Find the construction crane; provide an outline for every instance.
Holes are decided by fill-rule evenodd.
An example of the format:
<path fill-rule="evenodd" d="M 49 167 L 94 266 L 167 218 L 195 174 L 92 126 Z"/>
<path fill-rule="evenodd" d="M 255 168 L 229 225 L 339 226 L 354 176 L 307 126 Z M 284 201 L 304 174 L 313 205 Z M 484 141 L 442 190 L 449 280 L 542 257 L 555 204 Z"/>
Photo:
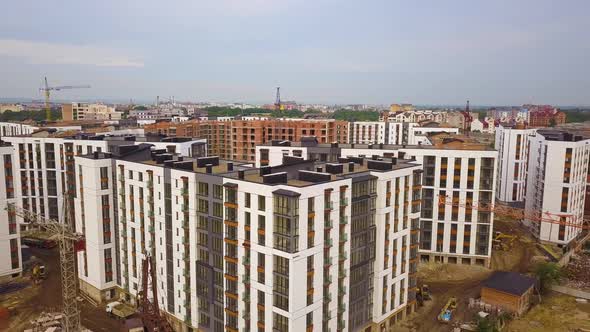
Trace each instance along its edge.
<path fill-rule="evenodd" d="M 166 319 L 161 315 L 158 304 L 157 287 L 157 281 L 155 265 L 151 255 L 147 254 L 143 260 L 142 265 L 142 284 L 141 289 L 138 294 L 138 312 L 141 318 L 146 331 L 151 332 L 157 331 L 160 332 L 173 332 L 174 330 Z M 150 301 L 149 297 L 150 289 L 150 283 L 151 285 L 151 296 L 154 301 Z"/>
<path fill-rule="evenodd" d="M 8 211 L 23 218 L 24 224 L 28 226 L 27 231 L 21 232 L 24 235 L 34 229 L 40 230 L 47 233 L 56 238 L 59 243 L 60 257 L 60 264 L 62 288 L 63 312 L 63 318 L 62 327 L 65 332 L 77 332 L 81 330 L 80 309 L 78 305 L 78 277 L 76 267 L 76 253 L 85 248 L 85 244 L 83 235 L 75 232 L 73 228 L 73 224 L 70 219 L 71 215 L 68 211 L 70 196 L 66 194 L 64 196 L 64 214 L 65 220 L 63 224 L 56 220 L 46 218 L 36 213 L 17 207 L 12 204 L 7 207 Z"/>
<path fill-rule="evenodd" d="M 502 204 L 480 204 L 467 202 L 465 201 L 461 202 L 448 196 L 443 196 L 439 198 L 439 207 L 447 205 L 456 208 L 463 208 L 477 210 L 483 212 L 493 212 L 498 215 L 511 218 L 518 220 L 525 220 L 533 222 L 542 222 L 570 227 L 585 229 L 590 229 L 589 219 L 583 218 L 581 223 L 576 221 L 576 217 L 571 214 L 562 213 L 556 214 L 548 212 L 542 213 L 539 211 L 535 211 L 529 212 L 524 209 Z"/>
<path fill-rule="evenodd" d="M 465 111 L 460 112 L 463 114 L 464 118 L 463 129 L 463 133 L 467 136 L 469 136 L 469 132 L 471 131 L 471 123 L 473 120 L 473 116 L 472 116 L 470 111 L 469 100 L 467 100 L 466 105 Z"/>
<path fill-rule="evenodd" d="M 280 112 L 284 110 L 284 107 L 281 102 L 280 95 L 280 87 L 277 87 L 276 90 L 276 98 L 274 106 L 275 110 Z"/>
<path fill-rule="evenodd" d="M 44 86 L 38 89 L 44 93 L 45 99 L 46 116 L 47 122 L 51 120 L 50 94 L 50 91 L 57 91 L 69 89 L 88 88 L 91 86 L 87 85 L 64 86 L 58 86 L 50 87 L 48 83 L 47 77 L 45 77 L 44 80 Z"/>

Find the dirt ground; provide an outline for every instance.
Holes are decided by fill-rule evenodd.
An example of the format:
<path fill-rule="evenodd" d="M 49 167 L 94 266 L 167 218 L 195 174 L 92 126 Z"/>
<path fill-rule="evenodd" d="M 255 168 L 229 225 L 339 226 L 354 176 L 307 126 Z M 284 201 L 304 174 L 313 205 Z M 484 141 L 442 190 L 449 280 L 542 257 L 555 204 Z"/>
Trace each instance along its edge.
<path fill-rule="evenodd" d="M 422 263 L 419 265 L 418 280 L 419 285 L 425 284 L 429 285 L 433 300 L 425 302 L 423 307 L 419 307 L 416 313 L 412 315 L 404 325 L 403 323 L 400 331 L 432 332 L 441 331 L 450 331 L 453 326 L 440 323 L 437 319 L 438 314 L 449 298 L 455 296 L 458 300 L 458 308 L 455 312 L 453 322 L 468 322 L 473 320 L 473 313 L 467 310 L 469 298 L 478 298 L 480 293 L 482 281 L 486 279 L 496 270 L 512 271 L 524 273 L 528 273 L 537 259 L 542 259 L 541 255 L 529 233 L 521 224 L 512 221 L 496 219 L 494 229 L 504 233 L 519 236 L 509 251 L 492 250 L 491 269 L 487 269 L 479 266 L 473 266 L 449 264 Z M 533 331 L 530 329 L 525 329 L 521 331 Z"/>
<path fill-rule="evenodd" d="M 0 305 L 8 304 L 15 307 L 8 322 L 9 325 L 0 326 L 0 330 L 21 331 L 28 326 L 29 321 L 36 318 L 42 312 L 51 312 L 60 311 L 62 306 L 61 287 L 61 280 L 59 270 L 59 253 L 57 249 L 48 250 L 31 248 L 32 255 L 42 260 L 46 267 L 47 271 L 47 278 L 39 285 L 34 285 L 0 298 Z M 120 322 L 108 316 L 102 307 L 97 308 L 83 301 L 80 306 L 82 311 L 81 314 L 82 325 L 92 331 L 118 331 L 121 326 Z M 24 278 L 28 278 L 27 273 Z"/>
<path fill-rule="evenodd" d="M 488 278 L 492 271 L 479 266 L 474 266 L 447 264 L 422 264 L 419 269 L 418 276 L 418 281 L 419 285 L 426 284 L 429 286 L 432 296 L 432 300 L 425 302 L 423 307 L 419 307 L 414 315 L 404 324 L 403 328 L 410 331 L 423 332 L 450 331 L 451 325 L 443 324 L 438 321 L 437 317 L 441 309 L 446 303 L 450 297 L 456 297 L 458 300 L 458 308 L 455 312 L 453 321 L 470 321 L 473 317 L 467 317 L 466 310 L 461 308 L 467 308 L 469 298 L 475 298 L 479 297 L 480 290 L 482 281 Z"/>
<path fill-rule="evenodd" d="M 536 246 L 535 242 L 527 229 L 520 223 L 504 219 L 497 218 L 494 223 L 494 231 L 499 231 L 505 234 L 518 236 L 514 242 L 512 247 L 509 251 L 495 250 L 492 251 L 491 266 L 491 270 L 513 271 L 515 272 L 526 273 L 530 271 L 536 261 L 544 259 L 542 254 Z"/>
<path fill-rule="evenodd" d="M 586 331 L 590 330 L 590 303 L 583 304 L 577 303 L 573 297 L 556 293 L 551 293 L 542 298 L 542 302 L 536 305 L 525 315 L 521 318 L 515 319 L 508 323 L 504 331 L 510 332 L 531 331 L 545 332 L 562 331 Z"/>

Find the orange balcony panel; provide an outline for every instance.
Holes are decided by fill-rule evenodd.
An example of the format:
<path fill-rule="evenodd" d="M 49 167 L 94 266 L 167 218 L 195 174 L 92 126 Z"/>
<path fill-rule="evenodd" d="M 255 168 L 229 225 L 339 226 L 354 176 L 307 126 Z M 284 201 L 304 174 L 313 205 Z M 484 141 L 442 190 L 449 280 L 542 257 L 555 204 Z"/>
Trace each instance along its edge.
<path fill-rule="evenodd" d="M 238 205 L 234 203 L 228 202 L 224 202 L 224 206 L 227 207 L 232 208 L 236 208 L 237 210 L 238 206 Z"/>
<path fill-rule="evenodd" d="M 261 235 L 265 235 L 265 230 L 263 229 L 259 229 L 258 228 L 257 233 Z"/>
<path fill-rule="evenodd" d="M 226 256 L 224 256 L 224 258 L 225 260 L 230 262 L 238 264 L 236 263 L 238 263 L 238 259 L 234 257 Z"/>
<path fill-rule="evenodd" d="M 236 293 L 228 292 L 230 291 L 225 291 L 225 296 L 228 297 L 232 298 L 236 300 L 238 299 L 238 295 Z"/>
<path fill-rule="evenodd" d="M 225 308 L 225 312 L 230 315 L 236 317 L 238 316 L 238 312 L 236 311 L 234 311 L 228 308 Z"/>
<path fill-rule="evenodd" d="M 237 227 L 238 227 L 238 223 L 237 221 L 225 220 L 224 219 L 224 224 L 228 226 Z"/>
<path fill-rule="evenodd" d="M 228 238 L 224 238 L 224 242 L 235 245 L 238 245 L 238 241 L 237 240 L 233 240 Z"/>

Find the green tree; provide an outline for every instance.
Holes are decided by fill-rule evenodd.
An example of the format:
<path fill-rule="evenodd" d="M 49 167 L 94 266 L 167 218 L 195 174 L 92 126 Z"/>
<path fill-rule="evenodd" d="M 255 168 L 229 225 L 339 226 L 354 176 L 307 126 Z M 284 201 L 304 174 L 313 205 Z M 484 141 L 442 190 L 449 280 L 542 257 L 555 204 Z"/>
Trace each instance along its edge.
<path fill-rule="evenodd" d="M 145 106 L 139 105 L 132 108 L 135 110 L 145 110 L 149 109 Z"/>
<path fill-rule="evenodd" d="M 379 121 L 379 111 L 355 111 L 345 110 L 341 109 L 343 110 L 338 110 L 332 113 L 332 118 L 337 120 L 356 121 Z"/>
<path fill-rule="evenodd" d="M 477 316 L 477 332 L 497 332 L 499 331 L 497 327 L 496 320 L 490 317 L 489 316 L 484 318 Z"/>
<path fill-rule="evenodd" d="M 534 273 L 540 282 L 541 290 L 544 292 L 548 290 L 551 286 L 560 281 L 563 275 L 563 271 L 561 267 L 557 264 L 552 262 L 540 262 L 535 266 Z"/>

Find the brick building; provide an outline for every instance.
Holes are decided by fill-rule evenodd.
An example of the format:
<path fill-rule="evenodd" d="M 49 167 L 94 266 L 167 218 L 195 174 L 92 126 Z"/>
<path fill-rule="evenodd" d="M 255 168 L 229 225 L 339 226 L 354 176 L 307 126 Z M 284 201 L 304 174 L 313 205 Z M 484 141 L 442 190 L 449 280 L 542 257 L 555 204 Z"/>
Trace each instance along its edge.
<path fill-rule="evenodd" d="M 528 109 L 528 123 L 529 127 L 548 127 L 563 124 L 566 122 L 566 114 L 554 107 L 549 105 L 525 105 Z"/>
<path fill-rule="evenodd" d="M 348 122 L 344 121 L 330 120 L 271 119 L 270 119 L 261 120 L 234 120 L 228 121 L 206 120 L 193 120 L 180 123 L 162 122 L 150 125 L 144 127 L 146 133 L 156 133 L 171 136 L 182 136 L 203 138 L 207 139 L 209 154 L 222 157 L 220 158 L 244 161 L 255 161 L 255 146 L 263 144 L 272 140 L 281 140 L 298 141 L 305 136 L 316 136 L 319 143 L 330 143 L 334 142 L 343 143 L 348 143 Z"/>

